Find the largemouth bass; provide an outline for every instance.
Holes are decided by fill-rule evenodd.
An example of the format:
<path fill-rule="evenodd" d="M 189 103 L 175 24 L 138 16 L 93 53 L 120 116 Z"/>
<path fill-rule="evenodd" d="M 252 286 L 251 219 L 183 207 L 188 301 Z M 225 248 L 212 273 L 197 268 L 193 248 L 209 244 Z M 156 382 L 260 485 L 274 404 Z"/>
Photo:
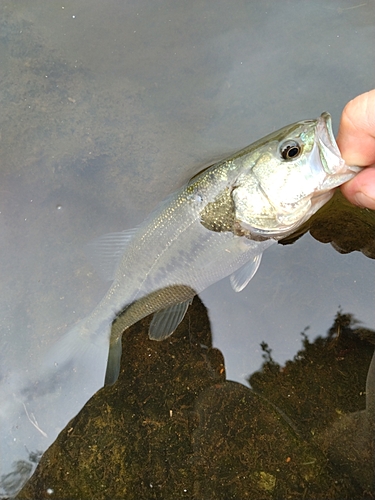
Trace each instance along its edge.
<path fill-rule="evenodd" d="M 224 277 L 229 276 L 233 288 L 237 293 L 247 285 L 258 269 L 263 251 L 276 242 L 293 232 L 332 197 L 334 188 L 351 179 L 360 169 L 346 165 L 340 154 L 333 135 L 330 114 L 324 113 L 317 119 L 298 122 L 272 133 L 228 158 L 213 165 L 192 178 L 183 188 L 170 197 L 135 230 L 113 233 L 100 238 L 92 248 L 94 253 L 103 259 L 103 265 L 114 280 L 106 295 L 91 314 L 75 326 L 54 352 L 52 361 L 61 365 L 61 356 L 69 357 L 69 353 L 95 342 L 98 337 L 108 339 L 109 351 L 105 384 L 113 384 L 117 379 L 120 367 L 122 334 L 130 326 L 145 316 L 154 313 L 149 332 L 150 339 L 161 340 L 172 334 L 182 320 L 193 297 Z"/>

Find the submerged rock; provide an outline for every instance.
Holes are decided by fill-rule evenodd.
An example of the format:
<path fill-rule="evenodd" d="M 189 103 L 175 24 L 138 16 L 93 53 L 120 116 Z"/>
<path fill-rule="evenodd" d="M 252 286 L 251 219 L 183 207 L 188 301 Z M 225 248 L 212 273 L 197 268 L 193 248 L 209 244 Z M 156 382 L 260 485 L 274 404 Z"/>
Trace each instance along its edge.
<path fill-rule="evenodd" d="M 340 253 L 349 253 L 355 251 L 360 251 L 366 256 L 373 259 L 375 258 L 375 211 L 364 208 L 360 208 L 353 205 L 337 190 L 333 198 L 325 205 L 308 221 L 292 235 L 279 242 L 283 244 L 288 244 L 292 243 L 309 230 L 314 238 L 323 243 L 330 243 Z"/>
<path fill-rule="evenodd" d="M 353 470 L 341 467 L 327 447 L 328 439 L 321 439 L 325 431 L 330 436 L 337 436 L 333 429 L 338 413 L 352 412 L 364 408 L 365 396 L 358 396 L 364 389 L 367 369 L 373 346 L 366 340 L 361 340 L 358 329 L 352 328 L 352 318 L 339 313 L 328 335 L 311 343 L 305 338 L 303 348 L 294 359 L 282 367 L 273 362 L 270 349 L 264 345 L 265 362 L 261 370 L 250 377 L 254 390 L 226 380 L 224 362 L 221 352 L 213 348 L 206 310 L 197 297 L 185 319 L 172 337 L 166 342 L 149 341 L 147 334 L 149 318 L 132 327 L 125 334 L 120 378 L 114 386 L 100 390 L 60 434 L 55 442 L 43 456 L 35 473 L 16 499 L 55 498 L 62 499 L 169 499 L 184 498 L 201 500 L 224 498 L 241 500 L 246 498 L 269 499 L 291 498 L 346 499 L 366 498 L 366 489 Z M 341 324 L 340 337 L 336 338 L 337 324 Z"/>

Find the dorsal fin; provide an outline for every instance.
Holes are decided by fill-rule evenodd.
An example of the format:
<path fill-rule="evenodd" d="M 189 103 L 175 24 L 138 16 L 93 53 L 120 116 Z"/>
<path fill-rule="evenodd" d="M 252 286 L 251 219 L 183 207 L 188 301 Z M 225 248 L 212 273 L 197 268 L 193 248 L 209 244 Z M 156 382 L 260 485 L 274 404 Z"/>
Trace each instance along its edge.
<path fill-rule="evenodd" d="M 127 246 L 139 228 L 133 228 L 128 230 L 106 234 L 94 240 L 87 245 L 87 252 L 90 259 L 103 279 L 110 281 L 114 280 L 115 273 Z"/>

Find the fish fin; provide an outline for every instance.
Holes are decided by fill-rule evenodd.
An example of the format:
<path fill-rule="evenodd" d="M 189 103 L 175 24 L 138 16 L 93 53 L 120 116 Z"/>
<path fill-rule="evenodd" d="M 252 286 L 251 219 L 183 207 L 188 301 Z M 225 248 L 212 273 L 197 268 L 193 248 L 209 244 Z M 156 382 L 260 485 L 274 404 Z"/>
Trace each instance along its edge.
<path fill-rule="evenodd" d="M 80 321 L 69 331 L 54 343 L 46 353 L 44 359 L 39 368 L 41 374 L 44 374 L 40 378 L 56 383 L 63 384 L 65 379 L 74 378 L 78 381 L 84 380 L 88 388 L 91 384 L 84 379 L 88 376 L 93 379 L 92 382 L 96 384 L 96 390 L 103 386 L 103 378 L 105 367 L 105 360 L 107 359 L 109 331 L 97 332 L 101 334 L 96 335 L 86 329 L 86 325 L 84 321 Z"/>
<path fill-rule="evenodd" d="M 236 271 L 230 276 L 230 282 L 232 287 L 235 292 L 239 292 L 243 290 L 254 276 L 258 269 L 262 258 L 262 252 L 256 256 L 252 260 L 248 262 Z"/>
<path fill-rule="evenodd" d="M 105 376 L 105 380 L 104 384 L 105 386 L 109 385 L 113 385 L 117 380 L 119 376 L 120 370 L 122 350 L 122 343 L 120 335 L 116 342 L 110 343 L 107 366 Z"/>
<path fill-rule="evenodd" d="M 29 453 L 26 447 L 43 452 L 56 440 L 59 431 L 80 412 L 89 399 L 102 387 L 108 352 L 108 338 L 110 325 L 99 325 L 98 336 L 92 335 L 85 327 L 86 322 L 80 321 L 41 353 L 33 367 L 29 370 L 24 367 L 15 368 L 9 379 L 4 377 L 0 384 L 0 396 L 1 460 L 2 473 L 5 464 L 4 449 L 10 450 L 12 459 L 27 458 Z M 17 472 L 15 485 L 21 487 L 26 477 L 22 478 Z"/>
<path fill-rule="evenodd" d="M 176 304 L 164 309 L 157 311 L 154 315 L 149 328 L 149 338 L 153 340 L 161 341 L 173 334 L 173 333 L 182 321 L 186 313 L 188 308 L 192 304 L 192 299 L 187 300 L 187 301 Z"/>
<path fill-rule="evenodd" d="M 126 247 L 132 239 L 138 228 L 133 228 L 120 232 L 116 232 L 103 235 L 100 237 L 87 244 L 87 253 L 90 260 L 98 270 L 99 273 L 102 278 L 108 281 L 112 281 L 114 279 L 115 273 Z"/>

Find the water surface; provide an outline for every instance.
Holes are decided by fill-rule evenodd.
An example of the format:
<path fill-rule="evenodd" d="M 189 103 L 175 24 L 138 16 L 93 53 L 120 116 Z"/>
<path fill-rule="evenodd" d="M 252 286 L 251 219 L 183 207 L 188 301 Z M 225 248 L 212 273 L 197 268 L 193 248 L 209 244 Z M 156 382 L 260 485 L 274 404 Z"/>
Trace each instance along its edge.
<path fill-rule="evenodd" d="M 348 100 L 374 85 L 373 50 L 374 37 L 373 2 L 264 2 L 199 2 L 177 5 L 173 2 L 92 2 L 4 2 L 1 6 L 1 144 L 0 221 L 1 242 L 0 328 L 1 475 L 10 473 L 15 462 L 45 449 L 102 384 L 106 355 L 83 368 L 87 376 L 80 387 L 44 380 L 48 395 L 38 399 L 21 391 L 51 347 L 75 322 L 89 314 L 108 288 L 85 256 L 85 243 L 103 234 L 136 226 L 167 194 L 177 189 L 203 166 L 290 122 L 317 116 L 324 110 L 331 112 L 336 128 L 342 108 Z M 327 333 L 339 309 L 361 320 L 365 328 L 374 328 L 374 261 L 358 251 L 343 255 L 307 235 L 290 246 L 274 246 L 266 252 L 259 272 L 243 293 L 235 294 L 226 279 L 201 294 L 209 314 L 213 344 L 224 356 L 227 379 L 247 385 L 248 376 L 262 367 L 262 341 L 271 346 L 273 359 L 282 365 L 301 348 L 301 333 L 306 327 L 309 339 Z"/>

